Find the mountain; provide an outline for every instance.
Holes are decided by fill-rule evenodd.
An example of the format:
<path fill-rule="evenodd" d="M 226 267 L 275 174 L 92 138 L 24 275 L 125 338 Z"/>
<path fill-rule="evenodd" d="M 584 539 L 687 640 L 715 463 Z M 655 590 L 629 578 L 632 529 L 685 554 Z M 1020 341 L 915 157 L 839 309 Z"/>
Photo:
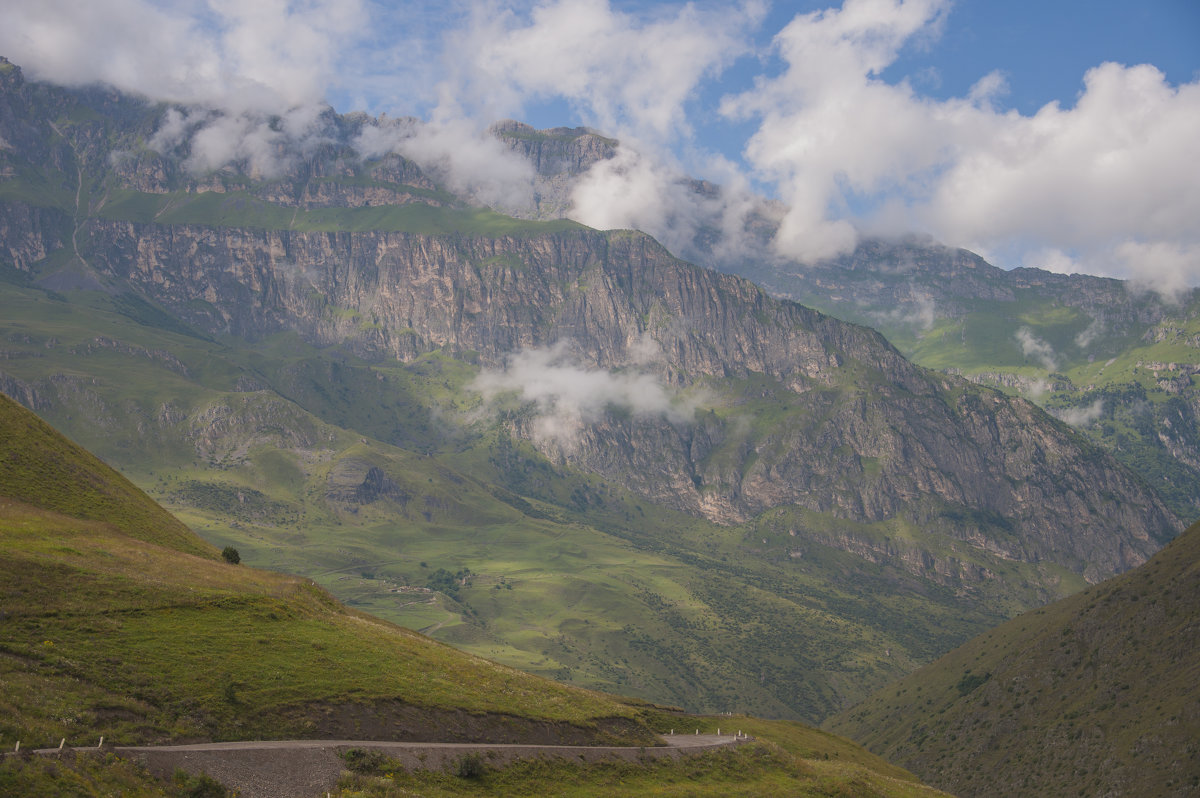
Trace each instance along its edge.
<path fill-rule="evenodd" d="M 733 780 L 742 788 L 813 795 L 833 785 L 874 796 L 935 795 L 906 773 L 831 735 L 797 725 L 748 719 L 691 718 L 563 685 L 481 660 L 346 607 L 305 579 L 230 564 L 119 475 L 6 397 L 0 396 L 0 623 L 0 737 L 22 742 L 24 751 L 61 741 L 90 748 L 101 736 L 109 744 L 293 738 L 489 741 L 565 744 L 654 744 L 654 731 L 685 724 L 711 732 L 715 724 L 739 722 L 765 741 L 692 761 L 629 765 L 622 775 L 644 790 L 686 779 L 693 794 L 727 794 Z M 0 791 L 7 795 L 149 795 L 213 794 L 213 782 L 177 775 L 173 786 L 157 781 L 126 759 L 112 756 L 6 757 L 0 760 Z M 612 776 L 605 768 L 542 760 L 539 768 L 502 773 L 506 790 L 548 792 L 556 779 L 597 786 Z M 440 784 L 439 794 L 474 793 L 477 783 Z"/>
<path fill-rule="evenodd" d="M 1200 397 L 1193 380 L 1200 367 L 1198 354 L 1200 303 L 1195 289 L 1158 294 L 1151 286 L 1082 274 L 1058 274 L 1034 268 L 999 269 L 972 252 L 946 247 L 925 237 L 865 238 L 853 252 L 821 262 L 801 263 L 779 256 L 771 247 L 781 209 L 763 198 L 739 196 L 711 183 L 679 178 L 657 223 L 677 254 L 722 271 L 748 277 L 773 295 L 798 301 L 835 317 L 877 329 L 916 363 L 1029 399 L 1077 429 L 1144 477 L 1180 518 L 1200 517 Z M 621 161 L 618 143 L 584 129 L 537 131 L 513 122 L 495 127 L 496 137 L 536 166 L 534 199 L 509 211 L 525 218 L 562 219 L 590 169 Z M 736 208 L 735 218 L 721 216 Z"/>
<path fill-rule="evenodd" d="M 1030 399 L 1072 425 L 1147 479 L 1181 518 L 1200 517 L 1200 394 L 1194 380 L 1200 369 L 1200 301 L 1194 289 L 1169 298 L 1118 280 L 1081 274 L 1062 275 L 1031 268 L 999 269 L 972 253 L 916 238 L 896 241 L 868 239 L 846 256 L 815 264 L 747 263 L 735 269 L 780 295 L 879 330 L 913 361 Z"/>
<path fill-rule="evenodd" d="M 197 168 L 220 113 L 150 104 L 100 88 L 72 90 L 28 82 L 10 65 L 0 71 L 0 236 L 4 273 L 1 387 L 118 466 L 216 544 L 235 543 L 250 562 L 304 574 L 358 605 L 478 653 L 557 678 L 709 711 L 741 710 L 820 719 L 1001 619 L 1143 562 L 1182 525 L 1136 475 L 1025 400 L 912 365 L 876 333 L 766 294 L 748 281 L 683 263 L 644 234 L 517 219 L 466 204 L 438 171 L 391 152 L 368 158 L 354 148 L 381 124 L 362 115 L 322 115 L 299 142 L 287 139 L 284 119 L 261 122 L 274 147 L 217 168 Z M 531 147 L 551 172 L 610 145 L 586 131 L 534 135 L 511 125 L 510 146 Z"/>
<path fill-rule="evenodd" d="M 828 721 L 827 726 L 910 768 L 933 784 L 961 796 L 996 796 L 1038 794 L 1084 794 L 1120 796 L 1179 796 L 1195 794 L 1200 777 L 1200 529 L 1196 524 L 1139 568 L 1000 625 Z"/>

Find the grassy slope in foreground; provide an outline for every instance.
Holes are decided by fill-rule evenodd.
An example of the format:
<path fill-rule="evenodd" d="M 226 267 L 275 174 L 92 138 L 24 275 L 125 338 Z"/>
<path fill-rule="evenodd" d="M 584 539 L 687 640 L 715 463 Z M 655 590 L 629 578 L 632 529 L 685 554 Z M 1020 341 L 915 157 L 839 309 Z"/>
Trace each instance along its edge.
<path fill-rule="evenodd" d="M 1200 781 L 1200 523 L 1173 541 L 1145 565 L 1052 605 L 1021 616 L 977 638 L 825 724 L 914 771 L 932 783 L 959 795 L 1092 794 L 1148 796 L 1195 795 Z"/>
<path fill-rule="evenodd" d="M 532 724 L 571 724 L 577 737 L 596 736 L 602 726 L 633 739 L 649 739 L 635 719 L 637 710 L 597 693 L 566 687 L 470 656 L 396 626 L 347 610 L 305 579 L 225 564 L 207 546 L 116 474 L 5 397 L 0 397 L 4 469 L 0 497 L 0 589 L 4 612 L 0 656 L 0 739 L 22 739 L 26 746 L 58 742 L 91 743 L 100 735 L 125 743 L 189 737 L 225 739 L 316 734 L 348 724 L 369 705 L 395 722 L 442 713 L 495 713 L 511 720 L 514 736 Z M 478 734 L 486 722 L 460 724 L 464 735 Z M 122 490 L 132 493 L 128 501 L 104 501 Z M 398 725 L 389 735 L 404 737 L 405 729 Z M 38 499 L 44 484 L 48 508 Z"/>

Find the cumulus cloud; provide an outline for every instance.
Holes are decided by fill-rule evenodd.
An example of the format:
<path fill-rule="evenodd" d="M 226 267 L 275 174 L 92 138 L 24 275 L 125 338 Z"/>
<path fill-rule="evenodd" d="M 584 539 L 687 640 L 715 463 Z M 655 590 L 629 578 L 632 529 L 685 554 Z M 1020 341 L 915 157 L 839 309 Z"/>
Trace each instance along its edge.
<path fill-rule="evenodd" d="M 9 4 L 0 34 L 0 50 L 37 78 L 68 85 L 105 83 L 128 92 L 206 110 L 168 111 L 148 144 L 162 153 L 187 142 L 190 155 L 185 166 L 198 173 L 213 170 L 232 162 L 244 162 L 256 176 L 275 177 L 288 166 L 286 152 L 297 156 L 324 140 L 325 132 L 321 119 L 326 91 L 338 70 L 339 54 L 352 46 L 366 26 L 367 8 L 363 0 L 261 0 L 251 3 L 227 0 L 162 4 L 144 0 L 108 0 L 84 3 L 67 0 L 46 0 L 42 2 Z"/>
<path fill-rule="evenodd" d="M 1073 427 L 1081 427 L 1088 426 L 1100 418 L 1104 410 L 1104 403 L 1102 399 L 1098 399 L 1087 407 L 1050 410 L 1051 414 Z"/>
<path fill-rule="evenodd" d="M 967 97 L 935 100 L 919 95 L 908 81 L 886 83 L 881 74 L 916 39 L 936 35 L 950 5 L 943 0 L 847 0 L 841 8 L 797 16 L 775 39 L 774 47 L 787 66 L 783 73 L 724 101 L 723 113 L 737 119 L 758 119 L 758 128 L 746 147 L 746 156 L 761 178 L 774 184 L 789 208 L 775 241 L 780 252 L 801 260 L 815 260 L 850 250 L 860 230 L 922 229 L 947 242 L 980 250 L 1007 248 L 1016 240 L 1031 257 L 1053 250 L 1062 255 L 1045 264 L 1059 271 L 1074 269 L 1073 251 L 1094 270 L 1123 276 L 1133 274 L 1131 263 L 1141 264 L 1149 281 L 1167 286 L 1200 278 L 1200 234 L 1192 221 L 1200 214 L 1200 185 L 1182 165 L 1200 162 L 1200 81 L 1174 87 L 1151 65 L 1101 64 L 1083 76 L 1084 89 L 1072 108 L 1052 102 L 1031 116 L 996 109 L 1005 87 L 1002 74 L 984 75 Z"/>
<path fill-rule="evenodd" d="M 661 11 L 649 19 L 616 11 L 607 0 L 560 0 L 535 4 L 527 15 L 488 5 L 479 6 L 470 26 L 451 38 L 447 52 L 455 54 L 451 73 L 441 86 L 444 108 L 457 107 L 472 116 L 496 119 L 517 115 L 531 100 L 564 98 L 585 123 L 609 133 L 648 142 L 671 140 L 686 135 L 690 128 L 685 108 L 702 78 L 715 72 L 749 49 L 745 33 L 762 19 L 766 5 L 753 0 L 735 6 L 705 9 L 689 4 Z"/>
<path fill-rule="evenodd" d="M 581 365 L 573 359 L 569 342 L 561 341 L 548 348 L 527 348 L 510 356 L 503 369 L 484 369 L 469 386 L 490 401 L 504 395 L 515 395 L 520 402 L 532 404 L 538 413 L 533 426 L 534 435 L 545 441 L 567 444 L 574 440 L 585 424 L 597 421 L 609 407 L 621 408 L 640 418 L 662 417 L 675 422 L 689 421 L 696 404 L 684 402 L 674 395 L 655 376 L 636 370 L 610 371 Z M 652 343 L 643 339 L 636 346 L 635 359 L 653 359 L 656 350 Z"/>
<path fill-rule="evenodd" d="M 726 179 L 719 185 L 701 182 L 687 176 L 678 164 L 669 163 L 622 144 L 614 157 L 597 162 L 572 187 L 569 218 L 599 229 L 637 229 L 651 234 L 674 253 L 700 262 L 725 261 L 762 255 L 760 239 L 748 227 L 753 218 L 771 214 L 769 206 L 751 191 L 744 177 L 727 168 L 722 171 Z"/>
<path fill-rule="evenodd" d="M 786 210 L 769 212 L 777 255 L 806 262 L 849 251 L 862 233 L 926 232 L 949 244 L 1000 255 L 1002 266 L 1026 265 L 1129 277 L 1171 299 L 1200 278 L 1200 185 L 1188 167 L 1200 161 L 1200 80 L 1173 86 L 1155 66 L 1100 63 L 1081 76 L 1081 92 L 1028 114 L 1006 109 L 1004 73 L 983 74 L 964 96 L 937 100 L 921 93 L 937 76 L 893 77 L 889 70 L 911 48 L 934 45 L 952 11 L 951 0 L 846 0 L 840 6 L 794 16 L 764 50 L 753 42 L 767 16 L 765 2 L 652 4 L 635 13 L 609 0 L 540 0 L 446 4 L 417 0 L 394 9 L 374 0 L 45 0 L 6 4 L 0 50 L 36 78 L 71 84 L 100 81 L 154 98 L 219 110 L 213 117 L 164 119 L 155 146 L 193 137 L 193 169 L 213 168 L 225 158 L 246 160 L 265 174 L 280 167 L 279 148 L 324 135 L 299 109 L 319 106 L 330 92 L 357 98 L 370 109 L 426 114 L 430 127 L 404 138 L 405 152 L 475 199 L 507 210 L 525 196 L 522 170 L 497 158 L 480 132 L 502 117 L 518 118 L 535 103 L 564 103 L 581 123 L 621 139 L 619 158 L 598 166 L 575 187 L 573 214 L 590 225 L 644 228 L 686 255 L 702 249 L 723 260 L 760 256 L 745 229 L 765 212 L 753 193 L 767 190 Z M 693 136 L 713 84 L 735 63 L 753 70 L 756 55 L 759 73 L 752 86 L 723 98 L 719 114 L 753 129 L 738 165 L 697 147 Z M 697 191 L 687 174 L 725 185 L 724 192 Z"/>
<path fill-rule="evenodd" d="M 144 0 L 110 0 L 82 3 L 72 0 L 41 0 L 37 2 L 5 4 L 5 25 L 0 28 L 0 50 L 37 78 L 70 85 L 100 82 L 157 99 L 206 105 L 234 112 L 280 113 L 300 105 L 322 101 L 332 73 L 336 72 L 338 53 L 364 30 L 368 12 L 363 0 L 281 0 L 182 2 L 165 5 Z"/>
<path fill-rule="evenodd" d="M 1025 357 L 1033 359 L 1049 371 L 1055 371 L 1058 367 L 1056 353 L 1050 344 L 1037 336 L 1029 327 L 1022 326 L 1016 332 L 1014 336 L 1020 346 Z"/>

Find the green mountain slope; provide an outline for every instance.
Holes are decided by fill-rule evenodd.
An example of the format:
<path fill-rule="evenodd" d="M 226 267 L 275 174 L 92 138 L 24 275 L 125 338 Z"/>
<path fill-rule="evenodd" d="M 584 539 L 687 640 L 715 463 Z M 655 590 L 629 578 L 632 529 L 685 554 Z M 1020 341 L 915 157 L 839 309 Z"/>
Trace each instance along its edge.
<path fill-rule="evenodd" d="M 636 736 L 635 711 L 606 697 L 559 685 L 478 659 L 371 617 L 346 610 L 308 580 L 228 564 L 122 478 L 56 434 L 9 399 L 0 396 L 2 440 L 20 442 L 22 470 L 0 481 L 1 593 L 4 597 L 4 710 L 0 736 L 45 744 L 63 737 L 81 745 L 100 735 L 124 743 L 195 737 L 223 739 L 327 733 L 357 715 L 395 714 L 396 734 L 413 734 L 399 723 L 406 710 L 426 720 L 461 711 L 511 715 L 517 729 L 524 723 L 574 723 L 583 737 L 599 733 L 606 717 Z M 42 501 L 26 473 L 37 463 L 74 465 Z M 129 511 L 118 498 L 103 521 L 88 517 L 97 487 L 116 484 L 128 491 Z M 146 518 L 181 533 L 160 543 L 145 540 Z"/>
<path fill-rule="evenodd" d="M 735 269 L 782 295 L 848 320 L 873 326 L 915 362 L 1028 398 L 1075 427 L 1146 478 L 1183 519 L 1200 518 L 1200 394 L 1194 377 L 1200 372 L 1200 300 L 1192 290 L 1170 300 L 1122 281 L 1080 274 L 1064 275 L 1024 268 L 1005 272 L 972 253 L 919 240 L 899 241 L 867 240 L 853 253 L 824 263 L 800 265 L 743 264 Z"/>
<path fill-rule="evenodd" d="M 147 527 L 180 525 L 112 471 L 5 397 L 0 397 L 0 441 L 21 441 L 20 467 L 0 474 L 0 740 L 21 740 L 26 751 L 65 738 L 70 744 L 179 742 L 184 740 L 308 737 L 570 743 L 607 742 L 652 743 L 651 729 L 686 723 L 710 731 L 715 719 L 686 718 L 561 685 L 482 660 L 342 606 L 308 580 L 234 565 L 186 550 L 211 551 L 185 530 L 162 544 L 142 539 Z M 843 788 L 872 796 L 935 795 L 906 773 L 844 741 L 800 726 L 738 718 L 765 741 L 732 753 L 673 765 L 625 767 L 621 775 L 648 791 L 686 782 L 693 794 L 726 794 L 734 771 L 738 788 L 816 796 Z M 0 763 L 0 793 L 17 795 L 182 795 L 204 783 L 182 777 L 168 787 L 119 757 L 68 757 L 64 759 L 5 757 Z M 507 790 L 554 795 L 565 777 L 576 790 L 603 790 L 612 773 L 560 763 L 501 774 Z M 42 464 L 69 464 L 59 484 L 39 483 L 27 475 L 47 473 Z M 451 780 L 437 794 L 473 794 L 477 783 Z M 105 520 L 86 518 L 97 494 L 107 500 Z M 80 516 L 47 508 L 82 507 Z M 127 498 L 112 499 L 114 490 L 128 491 Z M 17 446 L 2 453 L 8 462 Z"/>
<path fill-rule="evenodd" d="M 961 796 L 1054 795 L 1191 796 L 1200 788 L 1200 568 L 1200 525 L 1195 525 L 1140 568 L 1044 608 L 1023 615 L 984 634 L 827 722 L 827 726 L 910 768 L 932 783 Z"/>
<path fill-rule="evenodd" d="M 236 545 L 246 563 L 307 576 L 353 606 L 481 655 L 575 684 L 707 709 L 821 717 L 1012 613 L 1084 584 L 1063 568 L 1019 563 L 942 544 L 908 523 L 849 524 L 814 513 L 783 511 L 729 528 L 662 508 L 614 485 L 558 465 L 489 424 L 480 430 L 450 425 L 459 404 L 473 401 L 465 387 L 475 368 L 440 355 L 383 367 L 279 338 L 255 348 L 218 343 L 139 324 L 108 304 L 57 301 L 40 291 L 13 287 L 0 301 L 11 331 L 3 387 L 123 466 L 160 501 L 218 545 Z M 883 560 L 870 564 L 838 547 L 846 536 L 902 554 L 941 545 L 936 580 Z M 948 569 L 975 569 L 1000 576 L 971 585 Z M 390 445 L 320 419 L 338 419 L 411 448 Z M 437 577 L 467 571 L 463 584 Z"/>
<path fill-rule="evenodd" d="M 62 445 L 59 434 L 47 424 L 7 397 L 0 394 L 0 426 L 5 431 L 0 440 L 0 487 L 5 497 L 74 518 L 107 523 L 130 537 L 187 553 L 216 558 L 216 549 L 199 538 L 126 479 L 85 450 Z"/>
<path fill-rule="evenodd" d="M 280 149 L 281 173 L 265 180 L 244 162 L 199 175 L 190 170 L 189 141 L 150 147 L 167 109 L 106 92 L 27 83 L 13 68 L 0 73 L 0 131 L 12 147 L 0 150 L 1 388 L 121 469 L 216 545 L 235 544 L 250 562 L 302 574 L 357 606 L 488 657 L 565 681 L 714 712 L 739 711 L 819 719 L 1006 617 L 1142 562 L 1182 526 L 1139 478 L 1029 403 L 913 366 L 874 332 L 770 297 L 748 282 L 684 264 L 644 234 L 521 221 L 467 207 L 411 162 L 395 154 L 362 159 L 352 143 L 370 121 L 361 115 L 322 116 L 323 143 L 307 157 Z M 568 149 L 607 146 L 572 132 Z M 537 398 L 524 391 L 548 382 L 557 395 Z"/>

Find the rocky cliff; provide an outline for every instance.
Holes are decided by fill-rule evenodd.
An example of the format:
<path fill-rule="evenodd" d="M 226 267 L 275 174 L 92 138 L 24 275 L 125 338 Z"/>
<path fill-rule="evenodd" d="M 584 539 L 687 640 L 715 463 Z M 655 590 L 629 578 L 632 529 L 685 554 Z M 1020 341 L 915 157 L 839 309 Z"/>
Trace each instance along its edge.
<path fill-rule="evenodd" d="M 296 332 L 313 345 L 344 347 L 367 359 L 405 361 L 438 349 L 498 371 L 512 353 L 569 345 L 574 368 L 612 374 L 622 370 L 650 377 L 675 396 L 688 397 L 687 412 L 636 414 L 611 407 L 569 437 L 538 435 L 534 410 L 513 416 L 508 426 L 556 460 L 612 479 L 661 504 L 725 523 L 742 521 L 775 507 L 794 506 L 861 522 L 903 516 L 937 533 L 1015 560 L 1057 562 L 1093 580 L 1138 564 L 1180 529 L 1180 523 L 1136 477 L 1029 403 L 916 368 L 874 332 L 768 296 L 748 281 L 682 263 L 646 235 L 510 222 L 463 208 L 403 158 L 360 159 L 347 144 L 363 120 L 327 115 L 322 124 L 330 137 L 272 181 L 256 180 L 247 164 L 201 175 L 184 168 L 187 140 L 162 153 L 138 143 L 166 111 L 100 93 L 77 95 L 23 83 L 9 71 L 0 114 L 5 174 L 0 212 L 11 269 L 48 285 L 61 285 L 61 265 L 111 292 L 133 292 L 199 330 L 254 340 L 282 331 Z M 554 169 L 581 168 L 611 145 L 587 131 L 535 136 L 511 124 L 498 133 Z M 40 193 L 33 175 L 55 190 Z M 68 119 L 52 124 L 47 109 Z"/>

